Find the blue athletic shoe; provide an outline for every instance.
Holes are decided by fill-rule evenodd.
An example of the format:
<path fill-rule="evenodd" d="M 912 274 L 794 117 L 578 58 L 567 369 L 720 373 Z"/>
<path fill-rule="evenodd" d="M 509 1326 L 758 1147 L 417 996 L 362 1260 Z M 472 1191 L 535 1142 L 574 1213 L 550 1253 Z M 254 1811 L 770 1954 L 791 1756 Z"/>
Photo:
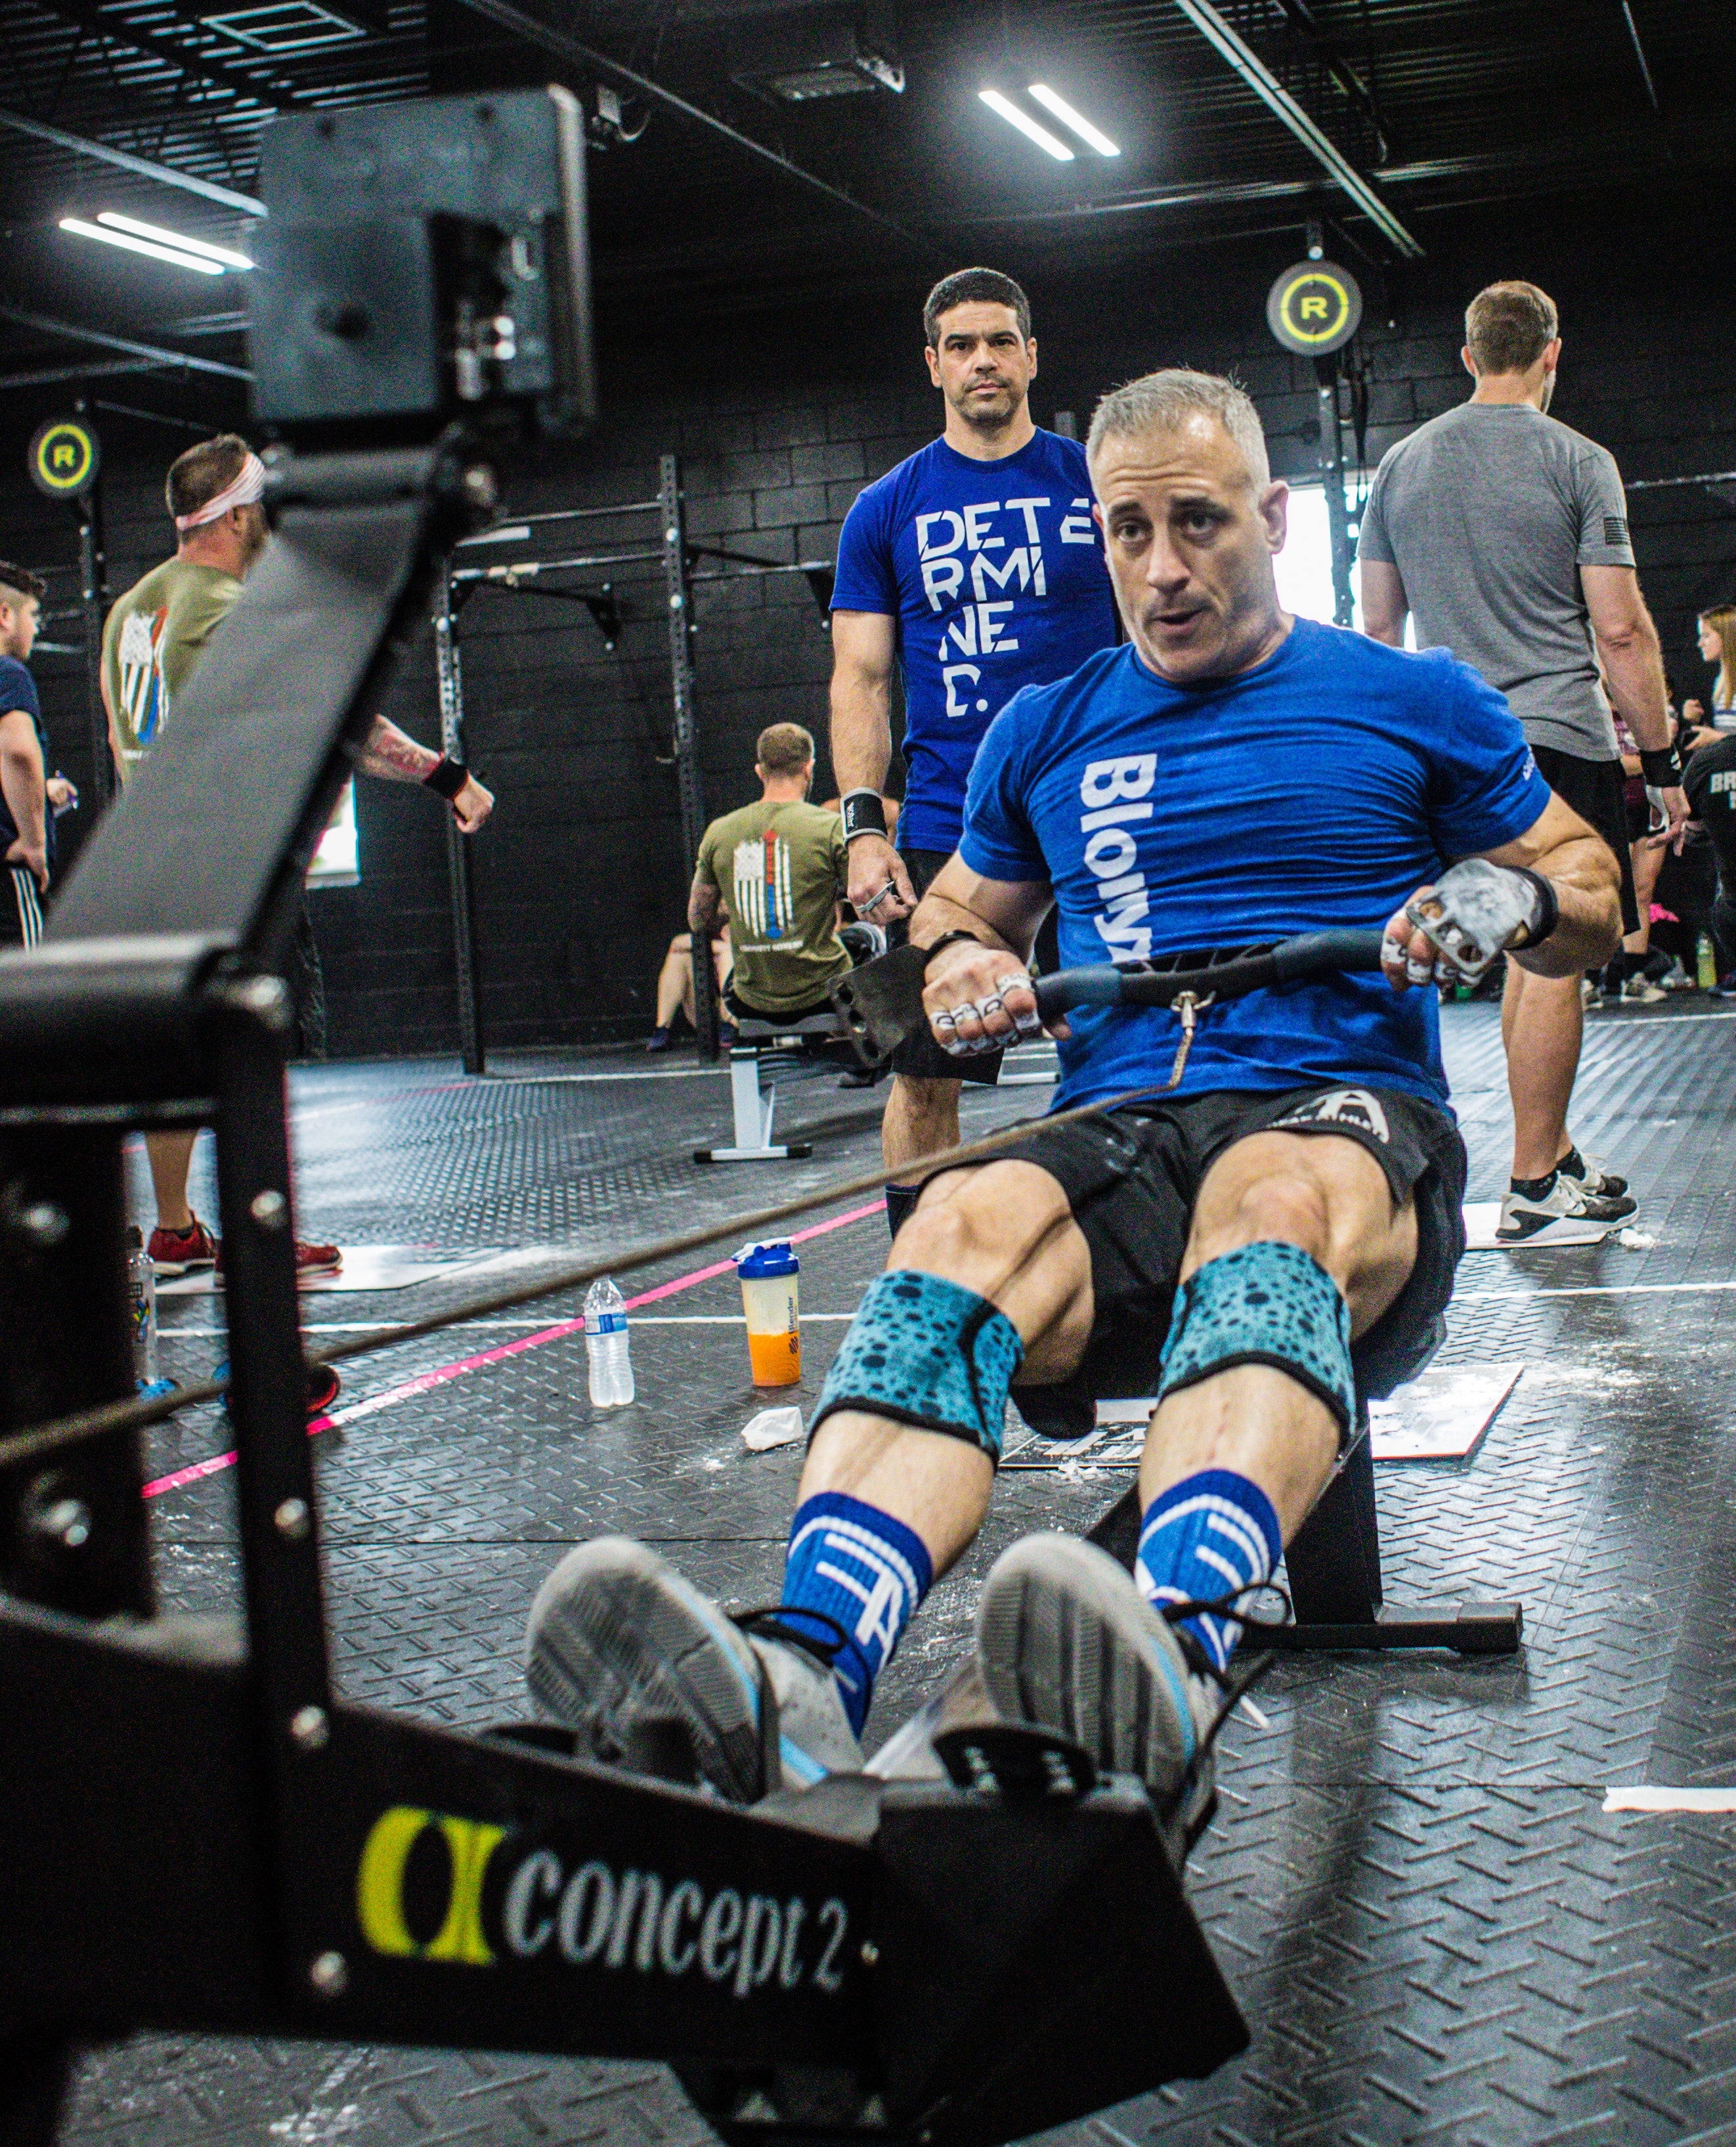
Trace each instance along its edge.
<path fill-rule="evenodd" d="M 582 1755 L 645 1774 L 691 1783 L 733 1803 L 749 1804 L 779 1790 L 807 1789 L 832 1772 L 859 1772 L 863 1760 L 822 1646 L 778 1624 L 775 1611 L 749 1613 L 738 1622 L 700 1594 L 656 1553 L 628 1539 L 611 1536 L 575 1548 L 545 1580 L 533 1604 L 527 1634 L 527 1679 L 533 1698 L 547 1717 L 576 1731 Z"/>

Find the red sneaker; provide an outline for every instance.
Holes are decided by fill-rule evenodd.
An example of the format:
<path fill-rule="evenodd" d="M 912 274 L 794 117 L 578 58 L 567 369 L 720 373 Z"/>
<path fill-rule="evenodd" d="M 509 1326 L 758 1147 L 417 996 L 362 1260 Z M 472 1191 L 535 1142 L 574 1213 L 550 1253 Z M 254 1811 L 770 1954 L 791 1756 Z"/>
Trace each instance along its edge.
<path fill-rule="evenodd" d="M 220 1244 L 211 1231 L 195 1216 L 185 1229 L 168 1229 L 159 1225 L 152 1233 L 146 1249 L 158 1272 L 173 1277 L 194 1269 L 210 1267 L 220 1264 Z"/>
<path fill-rule="evenodd" d="M 318 1244 L 297 1240 L 295 1244 L 295 1261 L 298 1279 L 325 1274 L 334 1274 L 341 1270 L 343 1264 L 342 1250 L 335 1244 Z M 219 1248 L 215 1259 L 218 1271 L 223 1273 L 223 1264 Z"/>

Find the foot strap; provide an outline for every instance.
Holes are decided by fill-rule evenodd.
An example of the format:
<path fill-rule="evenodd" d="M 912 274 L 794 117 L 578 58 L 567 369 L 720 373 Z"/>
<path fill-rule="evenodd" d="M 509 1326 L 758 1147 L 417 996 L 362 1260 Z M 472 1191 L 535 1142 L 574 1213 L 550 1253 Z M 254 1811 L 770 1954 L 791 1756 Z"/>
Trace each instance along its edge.
<path fill-rule="evenodd" d="M 809 1427 L 810 1437 L 828 1415 L 840 1409 L 858 1409 L 975 1444 L 998 1463 L 1008 1394 L 1024 1350 L 1016 1328 L 991 1301 L 958 1284 L 914 1269 L 883 1273 L 869 1286 L 826 1379 Z"/>
<path fill-rule="evenodd" d="M 1158 1399 L 1238 1365 L 1263 1363 L 1286 1374 L 1316 1395 L 1338 1418 L 1342 1437 L 1356 1420 L 1357 1405 L 1350 1353 L 1350 1317 L 1348 1305 L 1334 1279 L 1302 1248 L 1278 1241 L 1260 1241 L 1241 1247 L 1205 1264 L 1179 1288 L 1163 1355 Z"/>

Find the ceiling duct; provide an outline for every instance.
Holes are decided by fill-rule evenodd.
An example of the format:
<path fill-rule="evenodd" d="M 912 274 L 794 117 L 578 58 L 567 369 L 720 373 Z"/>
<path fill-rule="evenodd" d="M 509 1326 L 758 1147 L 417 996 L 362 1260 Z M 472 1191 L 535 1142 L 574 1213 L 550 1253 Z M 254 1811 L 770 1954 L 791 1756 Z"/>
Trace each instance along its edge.
<path fill-rule="evenodd" d="M 733 24 L 728 43 L 728 73 L 735 84 L 775 104 L 800 104 L 882 90 L 898 94 L 905 88 L 904 70 L 894 51 L 887 12 L 871 8 L 863 12 L 805 10 L 763 15 Z"/>

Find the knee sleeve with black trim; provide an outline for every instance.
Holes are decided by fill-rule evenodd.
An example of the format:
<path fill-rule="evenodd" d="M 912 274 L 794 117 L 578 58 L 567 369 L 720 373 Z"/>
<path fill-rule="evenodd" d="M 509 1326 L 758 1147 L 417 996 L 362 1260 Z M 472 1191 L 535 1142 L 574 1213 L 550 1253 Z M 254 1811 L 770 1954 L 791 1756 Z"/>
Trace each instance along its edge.
<path fill-rule="evenodd" d="M 883 1273 L 869 1287 L 824 1382 L 809 1428 L 810 1438 L 827 1416 L 840 1409 L 859 1409 L 974 1444 L 998 1463 L 1008 1394 L 1024 1350 L 1016 1328 L 993 1303 L 958 1284 L 913 1269 Z"/>
<path fill-rule="evenodd" d="M 1242 1364 L 1266 1364 L 1289 1375 L 1323 1402 L 1338 1419 L 1342 1436 L 1357 1419 L 1358 1404 L 1351 1361 L 1349 1309 L 1333 1278 L 1301 1248 L 1280 1241 L 1258 1241 L 1208 1261 L 1179 1287 L 1163 1354 L 1158 1399 Z"/>

